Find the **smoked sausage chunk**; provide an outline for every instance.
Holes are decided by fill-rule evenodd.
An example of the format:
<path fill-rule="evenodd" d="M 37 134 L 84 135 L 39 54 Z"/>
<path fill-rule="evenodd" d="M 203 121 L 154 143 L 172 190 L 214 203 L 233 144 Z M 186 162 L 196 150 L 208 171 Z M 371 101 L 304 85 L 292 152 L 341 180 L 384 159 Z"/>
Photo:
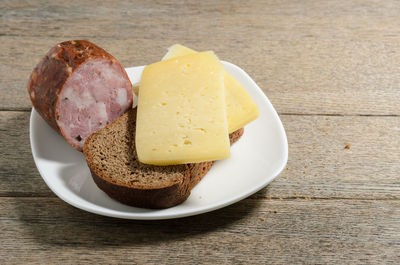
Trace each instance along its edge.
<path fill-rule="evenodd" d="M 88 136 L 120 116 L 132 107 L 133 98 L 132 85 L 123 67 L 114 57 L 101 48 L 88 41 L 82 40 L 74 40 L 61 43 L 52 48 L 38 64 L 32 72 L 27 86 L 31 101 L 35 109 L 47 122 L 50 126 L 63 136 L 68 143 L 77 150 L 81 152 L 85 140 Z"/>

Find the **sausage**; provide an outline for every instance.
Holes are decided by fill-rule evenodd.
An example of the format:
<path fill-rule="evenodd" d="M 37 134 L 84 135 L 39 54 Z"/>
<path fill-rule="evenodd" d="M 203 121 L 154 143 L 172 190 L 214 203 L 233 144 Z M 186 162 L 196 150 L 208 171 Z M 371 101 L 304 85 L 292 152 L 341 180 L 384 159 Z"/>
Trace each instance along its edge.
<path fill-rule="evenodd" d="M 91 134 L 120 116 L 132 107 L 133 98 L 132 85 L 123 67 L 114 57 L 101 48 L 86 40 L 73 40 L 60 43 L 53 47 L 38 64 L 34 69 L 29 79 L 27 87 L 30 98 L 35 109 L 51 127 L 63 136 L 68 143 L 78 151 L 82 151 L 85 139 Z"/>

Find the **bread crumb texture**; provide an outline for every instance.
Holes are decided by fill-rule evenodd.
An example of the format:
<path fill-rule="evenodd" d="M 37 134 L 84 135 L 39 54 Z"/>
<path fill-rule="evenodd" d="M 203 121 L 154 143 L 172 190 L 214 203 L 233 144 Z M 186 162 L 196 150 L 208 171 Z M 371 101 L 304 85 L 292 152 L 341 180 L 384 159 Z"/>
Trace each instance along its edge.
<path fill-rule="evenodd" d="M 135 143 L 135 133 L 136 111 L 129 111 L 116 121 L 113 126 L 108 126 L 92 135 L 86 144 L 85 153 L 86 157 L 91 169 L 100 177 L 110 182 L 118 185 L 136 188 L 161 188 L 182 181 L 183 173 L 187 169 L 185 165 L 169 166 L 161 166 L 147 165 L 139 162 L 137 158 Z"/>

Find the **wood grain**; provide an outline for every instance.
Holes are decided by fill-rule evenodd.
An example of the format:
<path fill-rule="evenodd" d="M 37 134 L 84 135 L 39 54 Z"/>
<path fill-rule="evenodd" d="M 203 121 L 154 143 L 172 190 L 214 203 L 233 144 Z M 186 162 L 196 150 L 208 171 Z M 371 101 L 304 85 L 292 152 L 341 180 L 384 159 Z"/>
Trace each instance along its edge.
<path fill-rule="evenodd" d="M 386 199 L 400 199 L 400 148 L 400 117 L 360 117 L 356 116 L 342 117 L 283 115 L 281 117 L 287 133 L 289 144 L 289 159 L 287 167 L 274 182 L 269 185 L 267 190 L 258 196 L 270 196 L 274 198 L 295 198 L 304 199 L 305 197 L 325 199 L 329 198 Z M 0 182 L 0 196 L 53 196 L 39 175 L 33 161 L 30 149 L 28 125 L 30 112 L 0 112 L 0 131 L 4 132 L 4 137 L 0 138 L 1 150 L 3 159 L 0 159 L 0 171 L 5 181 Z M 351 144 L 351 149 L 345 149 L 346 144 Z"/>
<path fill-rule="evenodd" d="M 57 199 L 39 198 L 0 198 L 1 217 L 0 226 L 3 235 L 0 256 L 6 257 L 5 261 L 16 263 L 24 262 L 47 263 L 70 263 L 72 259 L 81 263 L 93 263 L 108 264 L 116 262 L 120 263 L 153 264 L 221 264 L 302 264 L 307 263 L 364 264 L 396 264 L 400 259 L 400 236 L 397 232 L 400 225 L 400 201 L 394 201 L 332 200 L 326 201 L 268 200 L 248 199 L 227 208 L 206 214 L 182 219 L 149 222 L 114 219 L 91 214 L 74 208 Z"/>
<path fill-rule="evenodd" d="M 4 35 L 11 36 L 47 36 L 51 37 L 68 36 L 110 38 L 145 37 L 151 40 L 160 36 L 177 39 L 194 39 L 205 38 L 210 39 L 210 33 L 214 33 L 211 37 L 221 40 L 242 40 L 246 37 L 257 39 L 277 39 L 284 40 L 304 37 L 326 39 L 384 40 L 396 40 L 399 33 L 399 20 L 398 15 L 400 8 L 395 1 L 386 1 L 382 3 L 371 0 L 356 0 L 349 3 L 340 0 L 326 1 L 315 0 L 307 1 L 307 6 L 302 2 L 295 2 L 288 0 L 259 1 L 253 0 L 244 2 L 236 1 L 187 1 L 183 2 L 173 1 L 154 1 L 150 2 L 132 1 L 105 2 L 98 6 L 89 1 L 72 0 L 65 4 L 63 0 L 49 1 L 32 0 L 27 3 L 23 1 L 2 1 L 0 6 L 4 14 L 4 22 L 1 28 Z"/>
<path fill-rule="evenodd" d="M 18 1 L 5 1 L 1 41 L 4 52 L 0 57 L 5 63 L 0 66 L 0 77 L 6 77 L 11 72 L 15 73 L 0 86 L 0 93 L 7 95 L 0 99 L 0 108 L 10 110 L 28 109 L 30 105 L 25 86 L 29 75 L 35 65 L 50 47 L 63 40 L 81 38 L 90 39 L 120 59 L 125 66 L 143 65 L 159 60 L 167 47 L 178 41 L 199 50 L 213 49 L 223 59 L 237 64 L 249 73 L 261 87 L 280 113 L 360 115 L 400 115 L 400 86 L 397 65 L 400 53 L 399 30 L 400 20 L 396 14 L 397 5 L 389 4 L 376 5 L 374 1 L 355 1 L 346 5 L 339 1 L 310 1 L 305 9 L 303 4 L 290 1 L 272 1 L 267 3 L 260 1 L 251 1 L 244 6 L 236 3 L 211 1 L 176 3 L 171 2 L 135 3 L 127 0 L 116 4 L 93 5 L 90 1 L 72 1 L 61 9 L 62 3 L 31 1 L 29 5 L 24 5 Z"/>
<path fill-rule="evenodd" d="M 126 0 L 94 2 L 86 0 L 56 1 L 32 0 L 2 0 L 0 6 L 0 155 L 0 261 L 6 264 L 92 263 L 109 264 L 400 264 L 400 79 L 398 63 L 400 59 L 400 6 L 397 1 L 356 0 L 308 1 L 274 0 L 224 1 L 130 1 Z M 43 55 L 56 43 L 70 39 L 88 39 L 109 51 L 126 67 L 148 64 L 159 60 L 171 44 L 180 43 L 198 50 L 214 50 L 221 59 L 232 62 L 245 70 L 263 90 L 279 113 L 287 133 L 289 144 L 289 159 L 287 167 L 268 187 L 240 202 L 215 212 L 183 219 L 147 222 L 114 219 L 91 214 L 74 208 L 55 197 L 39 175 L 32 158 L 29 141 L 29 119 L 31 104 L 26 91 L 26 85 L 30 72 Z"/>

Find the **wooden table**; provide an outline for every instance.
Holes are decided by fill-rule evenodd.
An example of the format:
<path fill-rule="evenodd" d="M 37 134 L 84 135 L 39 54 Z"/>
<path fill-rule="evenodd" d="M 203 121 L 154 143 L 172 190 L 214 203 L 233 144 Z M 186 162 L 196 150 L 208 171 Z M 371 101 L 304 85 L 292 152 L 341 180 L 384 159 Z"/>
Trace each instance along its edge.
<path fill-rule="evenodd" d="M 102 1 L 95 3 L 86 0 L 58 1 L 5 1 L 0 2 L 1 27 L 0 102 L 0 263 L 72 264 L 76 263 L 207 264 L 346 264 L 400 264 L 400 4 L 396 1 L 313 1 L 118 1 Z M 220 210 L 188 218 L 160 221 L 137 221 L 114 219 L 88 213 L 68 205 L 52 193 L 39 175 L 31 156 L 28 127 L 31 104 L 25 88 L 29 74 L 48 49 L 59 42 L 72 39 L 88 39 L 109 51 L 126 67 L 146 64 L 160 60 L 169 45 L 181 43 L 198 50 L 213 49 L 221 59 L 232 62 L 247 71 L 263 90 L 277 110 L 286 129 L 289 145 L 289 161 L 283 173 L 265 189 L 242 201 Z"/>

